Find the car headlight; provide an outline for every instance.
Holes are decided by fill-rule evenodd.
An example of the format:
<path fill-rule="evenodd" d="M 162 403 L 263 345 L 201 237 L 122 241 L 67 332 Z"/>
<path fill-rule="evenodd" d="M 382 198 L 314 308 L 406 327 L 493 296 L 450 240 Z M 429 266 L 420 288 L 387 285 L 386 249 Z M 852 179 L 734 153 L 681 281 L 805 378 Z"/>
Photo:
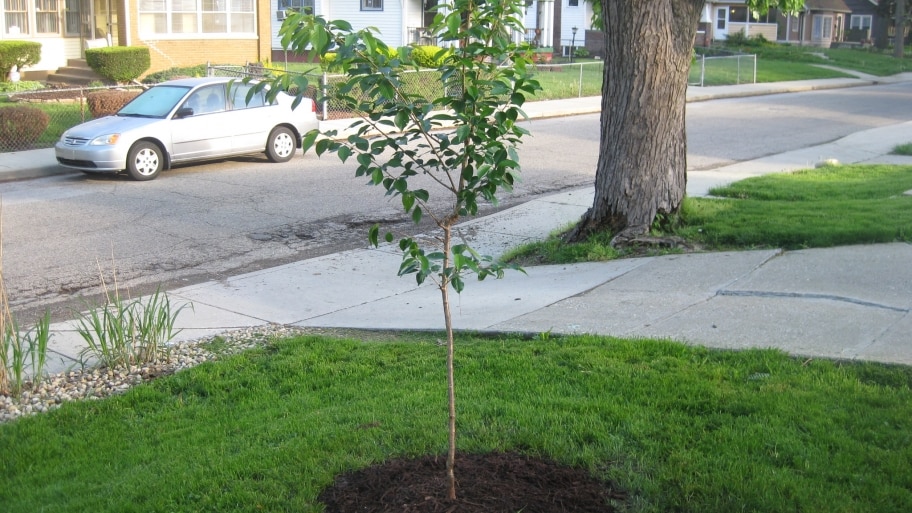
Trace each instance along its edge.
<path fill-rule="evenodd" d="M 92 145 L 112 145 L 116 143 L 119 139 L 121 134 L 108 134 L 101 136 L 97 137 L 88 144 Z"/>

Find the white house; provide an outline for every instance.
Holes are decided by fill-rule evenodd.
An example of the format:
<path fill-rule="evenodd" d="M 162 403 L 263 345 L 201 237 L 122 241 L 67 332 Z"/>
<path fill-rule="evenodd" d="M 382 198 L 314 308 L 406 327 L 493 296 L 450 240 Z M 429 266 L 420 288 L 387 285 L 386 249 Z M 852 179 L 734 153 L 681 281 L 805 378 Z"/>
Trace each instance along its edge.
<path fill-rule="evenodd" d="M 273 61 L 283 61 L 286 57 L 278 34 L 287 9 L 306 9 L 327 19 L 342 19 L 348 21 L 357 30 L 370 26 L 378 29 L 381 39 L 391 46 L 403 46 L 411 44 L 436 44 L 426 34 L 425 29 L 432 21 L 435 11 L 431 9 L 437 5 L 437 0 L 271 0 L 275 13 L 272 22 L 272 35 Z M 583 46 L 586 29 L 591 25 L 592 5 L 584 0 L 527 0 L 524 19 L 525 33 L 517 36 L 538 46 L 553 47 L 556 52 L 569 55 L 571 46 Z M 574 35 L 573 28 L 578 29 Z"/>

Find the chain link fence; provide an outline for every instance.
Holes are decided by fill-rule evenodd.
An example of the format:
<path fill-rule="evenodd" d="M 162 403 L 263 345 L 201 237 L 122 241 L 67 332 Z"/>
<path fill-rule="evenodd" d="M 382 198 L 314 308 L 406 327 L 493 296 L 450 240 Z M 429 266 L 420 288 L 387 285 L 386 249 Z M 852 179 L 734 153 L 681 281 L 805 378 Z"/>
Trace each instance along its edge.
<path fill-rule="evenodd" d="M 0 152 L 21 151 L 53 147 L 64 131 L 74 126 L 94 118 L 90 98 L 93 93 L 106 90 L 140 90 L 143 86 L 93 87 L 48 88 L 31 91 L 13 91 L 0 94 Z"/>
<path fill-rule="evenodd" d="M 94 92 L 113 89 L 137 90 L 144 86 L 109 86 L 105 87 L 75 87 L 63 89 L 49 88 L 32 91 L 16 91 L 0 93 L 0 152 L 20 151 L 52 147 L 65 130 L 95 117 L 90 107 L 89 96 Z M 542 84 L 544 90 L 536 100 L 541 100 L 601 95 L 604 64 L 601 60 L 564 63 L 538 63 L 534 71 L 534 78 Z M 751 83 L 756 82 L 756 55 L 698 55 L 691 67 L 689 85 L 704 86 Z M 207 66 L 207 76 L 217 76 L 263 78 L 280 73 L 299 74 L 307 78 L 312 87 L 305 95 L 314 98 L 318 87 L 325 92 L 341 83 L 345 76 L 320 72 L 300 73 L 288 70 L 269 68 L 256 64 L 248 64 L 241 66 Z M 458 94 L 458 81 L 444 82 L 437 70 L 420 70 L 405 72 L 402 77 L 402 92 L 429 99 Z M 318 105 L 319 117 L 324 120 L 348 118 L 354 114 L 339 103 L 323 102 Z"/>
<path fill-rule="evenodd" d="M 692 63 L 689 76 L 689 86 L 709 86 L 734 85 L 756 83 L 757 75 L 757 56 L 752 54 L 717 55 L 700 54 Z"/>

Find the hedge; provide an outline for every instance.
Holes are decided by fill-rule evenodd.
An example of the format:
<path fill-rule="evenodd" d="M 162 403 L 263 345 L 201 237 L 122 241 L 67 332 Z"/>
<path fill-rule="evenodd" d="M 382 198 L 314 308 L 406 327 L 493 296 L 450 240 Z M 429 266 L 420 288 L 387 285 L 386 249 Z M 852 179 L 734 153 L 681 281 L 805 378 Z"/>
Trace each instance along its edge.
<path fill-rule="evenodd" d="M 135 80 L 151 67 L 151 60 L 149 48 L 145 47 L 105 47 L 85 50 L 87 64 L 97 73 L 108 80 L 118 83 L 125 83 Z"/>
<path fill-rule="evenodd" d="M 449 54 L 449 52 L 444 52 L 441 47 L 432 45 L 417 45 L 412 47 L 411 56 L 412 60 L 419 66 L 423 68 L 439 68 Z"/>
<path fill-rule="evenodd" d="M 14 65 L 20 71 L 27 66 L 31 66 L 39 62 L 41 58 L 41 44 L 37 42 L 25 41 L 0 41 L 0 73 L 2 73 L 0 80 L 4 82 L 8 80 L 8 76 Z"/>

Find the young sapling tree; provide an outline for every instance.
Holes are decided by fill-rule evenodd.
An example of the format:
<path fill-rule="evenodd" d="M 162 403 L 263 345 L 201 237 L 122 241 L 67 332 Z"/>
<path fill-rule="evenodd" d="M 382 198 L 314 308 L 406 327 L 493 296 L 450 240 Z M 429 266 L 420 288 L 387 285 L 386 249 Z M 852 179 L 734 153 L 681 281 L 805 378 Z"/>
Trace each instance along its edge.
<path fill-rule="evenodd" d="M 390 49 L 372 29 L 354 30 L 348 22 L 299 13 L 290 15 L 281 30 L 283 44 L 292 51 L 325 57 L 331 51 L 334 66 L 344 77 L 341 83 L 321 93 L 317 101 L 331 101 L 357 117 L 344 138 L 334 131 L 306 133 L 303 149 L 315 148 L 316 154 L 333 153 L 343 162 L 355 161 L 355 176 L 367 177 L 369 184 L 382 186 L 388 195 L 400 197 L 403 210 L 417 223 L 427 217 L 441 230 L 437 245 L 426 247 L 422 241 L 406 236 L 397 241 L 403 256 L 398 275 L 415 274 L 419 284 L 430 278 L 440 290 L 446 331 L 449 425 L 449 449 L 447 461 L 448 497 L 455 500 L 456 413 L 454 367 L 454 330 L 450 308 L 450 289 L 461 293 L 465 276 L 473 274 L 480 280 L 490 276 L 501 278 L 507 268 L 519 269 L 478 253 L 465 243 L 454 244 L 454 226 L 464 217 L 477 215 L 480 201 L 496 204 L 498 191 L 510 191 L 520 169 L 517 148 L 528 131 L 516 122 L 526 117 L 521 108 L 527 97 L 542 89 L 530 75 L 529 49 L 514 36 L 522 33 L 523 2 L 515 0 L 455 0 L 452 4 L 440 5 L 428 31 L 442 47 L 436 57 L 436 68 L 420 70 L 440 91 L 430 98 L 403 87 L 406 74 L 418 72 L 409 47 Z M 272 90 L 308 91 L 306 78 L 283 74 L 271 80 Z M 375 247 L 380 243 L 380 228 L 376 225 L 369 230 L 368 238 Z M 431 203 L 431 188 L 447 199 Z M 393 234 L 385 232 L 384 241 L 394 242 Z"/>

